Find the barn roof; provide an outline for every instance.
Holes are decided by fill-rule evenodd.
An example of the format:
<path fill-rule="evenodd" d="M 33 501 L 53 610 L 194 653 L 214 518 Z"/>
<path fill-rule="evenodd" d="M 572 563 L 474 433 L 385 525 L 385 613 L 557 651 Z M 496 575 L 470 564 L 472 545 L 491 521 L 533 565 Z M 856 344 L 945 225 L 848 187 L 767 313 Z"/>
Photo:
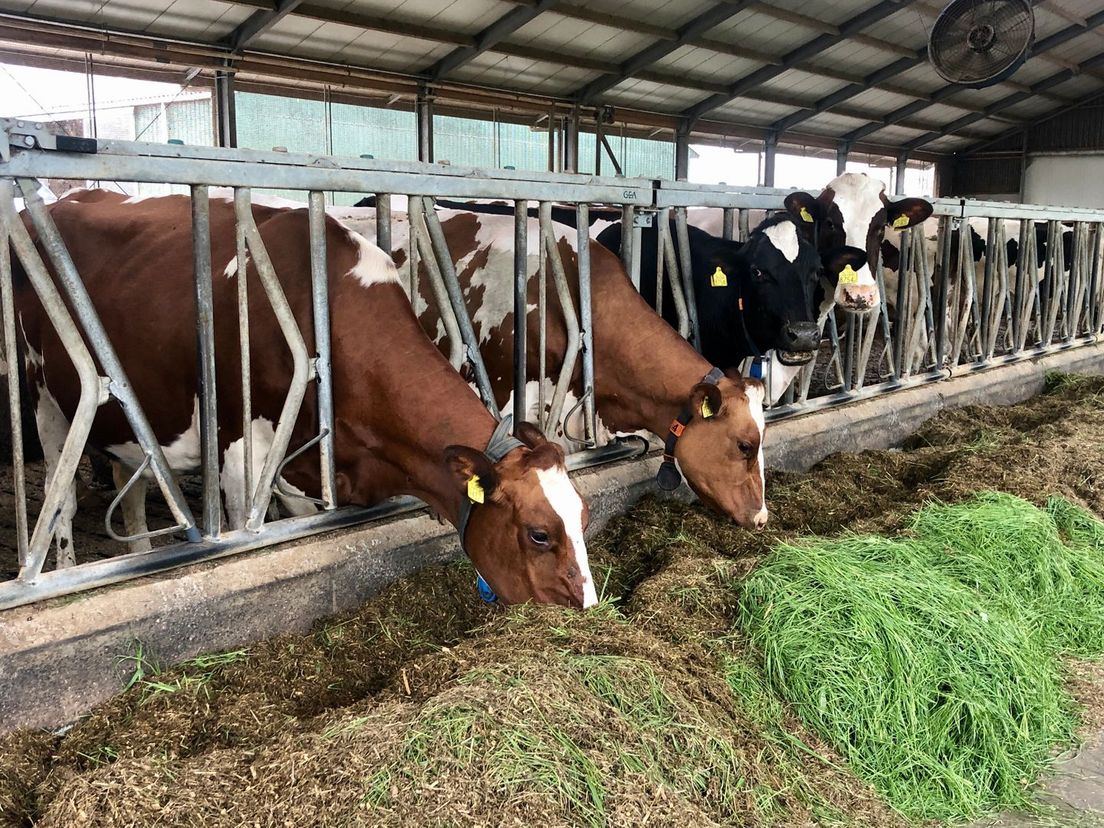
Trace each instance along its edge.
<path fill-rule="evenodd" d="M 945 83 L 927 62 L 926 40 L 942 0 L 834 0 L 830 4 L 793 0 L 0 0 L 0 59 L 42 63 L 86 55 L 99 62 L 178 71 L 196 67 L 208 74 L 227 66 L 244 78 L 337 88 L 375 88 L 393 103 L 411 95 L 419 82 L 490 101 L 507 94 L 592 108 L 612 104 L 620 121 L 664 128 L 690 120 L 695 130 L 757 141 L 776 133 L 781 141 L 828 147 L 847 141 L 853 147 L 904 147 L 917 154 L 954 152 L 989 141 L 1104 93 L 1104 14 L 1097 0 L 1045 0 L 1036 3 L 1036 43 L 1030 59 L 1008 80 L 981 91 Z"/>

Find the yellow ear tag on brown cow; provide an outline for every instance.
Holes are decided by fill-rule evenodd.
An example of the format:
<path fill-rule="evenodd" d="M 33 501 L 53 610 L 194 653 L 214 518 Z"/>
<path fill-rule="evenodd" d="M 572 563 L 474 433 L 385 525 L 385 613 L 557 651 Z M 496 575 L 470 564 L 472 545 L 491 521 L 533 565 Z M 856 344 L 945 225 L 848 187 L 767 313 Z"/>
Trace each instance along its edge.
<path fill-rule="evenodd" d="M 473 475 L 467 482 L 467 496 L 473 503 L 482 504 L 485 500 L 485 494 L 478 475 Z"/>
<path fill-rule="evenodd" d="M 799 214 L 803 221 L 809 223 L 813 223 L 814 219 L 810 213 L 805 207 L 801 207 Z"/>
<path fill-rule="evenodd" d="M 708 398 L 703 398 L 701 406 L 701 415 L 703 419 L 708 419 L 714 416 L 715 413 L 710 404 Z"/>
<path fill-rule="evenodd" d="M 893 220 L 892 225 L 895 228 L 901 228 L 907 226 L 910 222 L 910 218 L 906 215 L 902 214 Z"/>
<path fill-rule="evenodd" d="M 858 274 L 849 263 L 839 274 L 838 283 L 841 284 L 858 284 Z"/>
<path fill-rule="evenodd" d="M 717 288 L 722 287 L 727 287 L 728 285 L 727 276 L 719 265 L 710 278 L 711 287 Z"/>

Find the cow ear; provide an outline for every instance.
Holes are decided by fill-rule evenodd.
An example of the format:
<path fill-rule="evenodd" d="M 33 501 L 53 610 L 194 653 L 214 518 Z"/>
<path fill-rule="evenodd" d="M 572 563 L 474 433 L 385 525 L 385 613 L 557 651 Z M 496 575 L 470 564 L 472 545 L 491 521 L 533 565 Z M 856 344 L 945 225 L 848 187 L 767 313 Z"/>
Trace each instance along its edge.
<path fill-rule="evenodd" d="M 921 224 L 933 213 L 933 207 L 926 199 L 916 198 L 906 198 L 886 204 L 887 215 L 886 224 L 897 229 L 902 229 Z"/>
<path fill-rule="evenodd" d="M 451 445 L 444 450 L 445 462 L 456 478 L 458 486 L 473 503 L 482 503 L 492 495 L 498 483 L 498 478 L 491 459 L 483 452 L 464 445 Z"/>
<path fill-rule="evenodd" d="M 514 432 L 515 437 L 532 450 L 534 450 L 548 443 L 548 441 L 538 427 L 527 421 L 522 421 L 516 425 Z"/>
<path fill-rule="evenodd" d="M 813 223 L 823 218 L 823 205 L 807 192 L 799 191 L 787 195 L 784 200 L 785 208 L 798 223 Z"/>
<path fill-rule="evenodd" d="M 548 440 L 537 426 L 526 421 L 522 421 L 515 430 L 515 437 L 531 450 L 530 462 L 539 465 L 548 463 L 561 464 L 564 460 L 564 452 L 560 445 Z"/>
<path fill-rule="evenodd" d="M 716 384 L 703 382 L 696 385 L 692 390 L 690 397 L 690 408 L 693 415 L 704 419 L 709 419 L 720 414 L 723 409 L 723 397 L 719 388 Z"/>

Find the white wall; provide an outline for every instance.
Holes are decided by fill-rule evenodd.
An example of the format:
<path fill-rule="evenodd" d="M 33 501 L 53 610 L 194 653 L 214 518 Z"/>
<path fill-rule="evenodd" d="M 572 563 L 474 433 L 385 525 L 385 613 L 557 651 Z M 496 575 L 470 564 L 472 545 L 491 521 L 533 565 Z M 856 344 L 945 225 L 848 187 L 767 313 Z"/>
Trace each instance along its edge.
<path fill-rule="evenodd" d="M 1024 200 L 1029 203 L 1091 208 L 1104 208 L 1104 154 L 1085 154 L 1086 155 L 1038 156 L 1029 157 L 1026 170 Z"/>

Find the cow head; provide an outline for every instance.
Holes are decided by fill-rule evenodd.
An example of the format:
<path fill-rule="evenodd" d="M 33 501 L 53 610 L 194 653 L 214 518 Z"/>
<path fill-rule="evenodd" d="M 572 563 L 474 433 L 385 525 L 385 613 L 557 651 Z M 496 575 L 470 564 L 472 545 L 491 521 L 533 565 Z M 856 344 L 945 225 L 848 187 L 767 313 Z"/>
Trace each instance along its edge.
<path fill-rule="evenodd" d="M 908 197 L 891 203 L 885 195 L 885 184 L 862 173 L 845 173 L 834 178 L 816 198 L 804 192 L 792 193 L 785 198 L 785 206 L 805 231 L 807 238 L 814 240 L 820 254 L 824 277 L 833 289 L 835 304 L 849 312 L 869 312 L 878 306 L 881 299 L 874 273 L 886 225 L 902 229 L 922 223 L 932 214 L 932 205 L 924 199 Z"/>
<path fill-rule="evenodd" d="M 765 497 L 763 447 L 765 424 L 763 409 L 764 386 L 756 380 L 745 379 L 736 374 L 723 377 L 716 384 L 701 382 L 691 390 L 689 405 L 692 416 L 675 444 L 675 459 L 688 485 L 707 506 L 732 518 L 744 528 L 763 528 L 768 518 Z"/>
<path fill-rule="evenodd" d="M 503 602 L 511 604 L 529 601 L 585 608 L 597 603 L 596 590 L 589 566 L 583 532 L 588 521 L 588 510 L 567 475 L 562 448 L 547 441 L 533 425 L 522 422 L 515 434 L 526 446 L 512 451 L 495 463 L 482 451 L 457 444 L 446 449 L 445 458 L 462 496 L 473 503 L 463 542 L 473 565 Z"/>
<path fill-rule="evenodd" d="M 777 357 L 785 365 L 807 364 L 814 356 L 821 340 L 814 297 L 819 273 L 819 260 L 815 247 L 798 233 L 796 223 L 785 213 L 764 220 L 750 235 L 738 254 L 743 265 L 742 272 L 748 274 L 743 286 L 747 305 L 755 311 L 746 315 L 745 320 L 749 333 L 760 349 L 774 349 Z"/>

